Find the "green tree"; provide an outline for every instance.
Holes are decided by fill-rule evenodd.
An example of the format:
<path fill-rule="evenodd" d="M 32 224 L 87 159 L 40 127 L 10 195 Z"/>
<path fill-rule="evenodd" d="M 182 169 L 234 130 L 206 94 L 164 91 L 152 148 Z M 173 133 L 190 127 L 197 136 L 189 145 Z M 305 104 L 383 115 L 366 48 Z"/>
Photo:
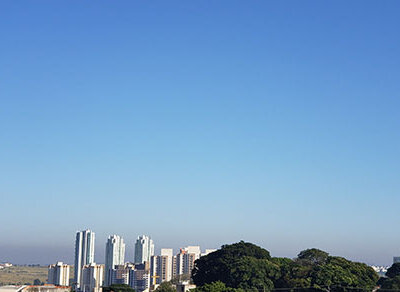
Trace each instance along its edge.
<path fill-rule="evenodd" d="M 43 285 L 43 282 L 39 279 L 35 279 L 34 278 L 33 285 Z"/>
<path fill-rule="evenodd" d="M 400 263 L 395 263 L 387 270 L 386 274 L 386 278 L 380 278 L 378 282 L 378 285 L 380 285 L 380 290 L 400 290 Z"/>
<path fill-rule="evenodd" d="M 114 284 L 108 287 L 103 287 L 103 292 L 135 292 L 135 290 L 128 285 L 124 284 Z"/>
<path fill-rule="evenodd" d="M 304 283 L 308 283 L 310 287 L 321 289 L 329 288 L 331 290 L 342 291 L 345 287 L 350 288 L 354 291 L 359 288 L 371 290 L 375 287 L 379 277 L 373 269 L 365 264 L 361 263 L 353 262 L 341 257 L 334 257 L 323 251 L 316 249 L 309 249 L 299 253 L 298 259 L 296 259 L 288 278 L 289 286 L 296 280 L 308 280 Z"/>
<path fill-rule="evenodd" d="M 325 264 L 328 259 L 329 255 L 329 254 L 321 250 L 314 248 L 310 249 L 308 249 L 300 252 L 298 255 L 297 260 L 306 264 L 316 265 L 320 265 Z"/>
<path fill-rule="evenodd" d="M 179 274 L 181 275 L 177 275 L 172 278 L 170 282 L 171 282 L 171 284 L 175 285 L 183 281 L 191 281 L 191 275 L 189 274 Z"/>
<path fill-rule="evenodd" d="M 273 258 L 272 260 L 280 267 L 281 273 L 281 277 L 274 282 L 275 288 L 304 288 L 311 287 L 312 278 L 311 277 L 311 272 L 313 268 L 312 266 L 299 264 L 299 263 L 290 259 L 284 258 Z"/>
<path fill-rule="evenodd" d="M 235 261 L 231 270 L 231 274 L 230 281 L 226 284 L 231 287 L 236 287 L 246 289 L 256 288 L 259 290 L 271 290 L 275 287 L 273 281 L 279 279 L 280 275 L 280 270 L 279 266 L 270 261 L 266 259 L 258 259 L 251 257 L 243 257 Z"/>
<path fill-rule="evenodd" d="M 393 278 L 400 275 L 400 263 L 395 263 L 387 270 L 386 275 L 389 278 Z"/>
<path fill-rule="evenodd" d="M 174 288 L 174 286 L 170 283 L 172 282 L 162 282 L 157 288 L 155 291 L 160 292 L 176 292 L 176 288 Z"/>
<path fill-rule="evenodd" d="M 220 249 L 203 257 L 195 261 L 195 266 L 192 272 L 192 278 L 195 284 L 199 286 L 209 283 L 220 281 L 226 284 L 227 286 L 236 288 L 234 285 L 241 281 L 240 279 L 235 279 L 236 275 L 232 275 L 232 272 L 235 268 L 237 262 L 243 257 L 249 258 L 270 260 L 271 257 L 268 251 L 253 244 L 242 241 L 241 242 L 229 245 L 223 245 Z M 241 262 L 242 266 L 245 263 Z"/>
<path fill-rule="evenodd" d="M 215 282 L 209 283 L 191 290 L 189 291 L 194 292 L 245 292 L 245 290 L 238 288 L 240 289 L 238 289 L 227 287 L 226 286 L 223 282 L 219 281 Z"/>
<path fill-rule="evenodd" d="M 354 287 L 359 287 L 373 290 L 379 278 L 378 274 L 369 266 L 363 263 L 353 262 L 341 257 L 331 257 L 331 255 L 328 259 L 328 264 L 333 265 L 340 268 L 347 273 L 348 273 L 347 278 L 339 280 L 334 279 L 334 284 L 343 286 Z"/>
<path fill-rule="evenodd" d="M 386 278 L 381 285 L 380 289 L 381 291 L 388 290 L 396 290 L 400 291 L 400 275 L 390 278 Z"/>

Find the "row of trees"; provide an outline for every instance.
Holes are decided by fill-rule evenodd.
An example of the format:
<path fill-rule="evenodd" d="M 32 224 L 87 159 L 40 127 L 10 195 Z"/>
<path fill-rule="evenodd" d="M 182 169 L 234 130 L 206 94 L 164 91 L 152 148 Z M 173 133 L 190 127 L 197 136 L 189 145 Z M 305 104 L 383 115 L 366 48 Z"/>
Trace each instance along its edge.
<path fill-rule="evenodd" d="M 365 264 L 350 261 L 344 258 L 332 256 L 325 252 L 317 249 L 309 249 L 301 252 L 296 259 L 271 257 L 268 251 L 253 244 L 241 241 L 235 244 L 222 246 L 219 250 L 197 260 L 192 275 L 193 281 L 198 287 L 195 292 L 271 291 L 275 289 L 291 291 L 295 289 L 314 291 L 351 291 L 355 292 L 367 290 L 372 291 L 376 286 L 379 277 L 373 269 Z"/>

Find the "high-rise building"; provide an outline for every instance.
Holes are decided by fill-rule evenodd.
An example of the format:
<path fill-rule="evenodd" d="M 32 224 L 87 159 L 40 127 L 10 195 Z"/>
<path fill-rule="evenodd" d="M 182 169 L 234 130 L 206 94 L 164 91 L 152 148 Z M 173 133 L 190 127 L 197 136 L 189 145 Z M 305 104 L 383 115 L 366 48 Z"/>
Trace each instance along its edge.
<path fill-rule="evenodd" d="M 77 232 L 76 236 L 75 249 L 75 271 L 74 276 L 75 286 L 76 290 L 81 290 L 80 288 L 82 277 L 82 270 L 83 266 L 88 265 L 95 262 L 94 261 L 95 237 L 95 233 L 90 230 L 81 231 Z"/>
<path fill-rule="evenodd" d="M 175 256 L 175 263 L 174 275 L 181 275 L 183 274 L 183 270 L 184 256 L 186 252 L 185 250 L 181 248 L 179 253 Z"/>
<path fill-rule="evenodd" d="M 191 253 L 196 255 L 197 258 L 199 258 L 201 254 L 201 251 L 200 246 L 188 246 L 183 249 L 188 253 Z"/>
<path fill-rule="evenodd" d="M 103 281 L 104 265 L 100 265 L 93 263 L 89 264 L 82 267 L 82 272 L 81 285 L 79 289 L 80 291 L 85 292 L 101 292 L 101 288 Z"/>
<path fill-rule="evenodd" d="M 191 274 L 194 267 L 194 265 L 195 261 L 200 257 L 193 253 L 187 253 L 185 254 L 184 255 L 183 272 L 183 274 Z"/>
<path fill-rule="evenodd" d="M 173 255 L 172 262 L 172 277 L 176 277 L 178 274 L 179 276 L 178 272 L 177 259 L 177 255 L 175 255 L 174 257 Z"/>
<path fill-rule="evenodd" d="M 123 265 L 125 258 L 125 244 L 122 238 L 116 235 L 113 235 L 108 238 L 106 245 L 105 260 L 105 279 L 104 286 L 109 286 L 114 283 L 112 283 L 112 278 L 113 270 L 116 265 Z"/>
<path fill-rule="evenodd" d="M 187 246 L 189 247 L 181 248 L 179 253 L 178 253 L 174 259 L 173 268 L 173 275 L 191 274 L 192 271 L 194 267 L 194 263 L 201 255 L 201 250 L 199 246 Z"/>
<path fill-rule="evenodd" d="M 171 249 L 161 249 L 161 255 L 159 256 L 152 256 L 151 261 L 151 270 L 152 284 L 159 284 L 165 281 L 169 281 L 172 279 L 173 263 L 173 250 Z"/>
<path fill-rule="evenodd" d="M 161 248 L 161 255 L 162 259 L 161 262 L 160 275 L 162 282 L 165 281 L 169 281 L 172 279 L 173 275 L 172 268 L 173 270 L 173 249 L 167 249 L 163 248 L 162 250 Z"/>
<path fill-rule="evenodd" d="M 49 265 L 48 270 L 48 281 L 47 279 L 48 284 L 53 284 L 59 286 L 69 286 L 69 280 L 70 266 L 61 262 L 57 262 L 57 264 L 53 265 Z"/>
<path fill-rule="evenodd" d="M 154 254 L 154 244 L 152 240 L 149 236 L 143 235 L 138 237 L 135 244 L 135 255 L 134 260 L 135 264 L 141 264 L 145 262 L 150 263 L 151 256 L 155 255 Z"/>

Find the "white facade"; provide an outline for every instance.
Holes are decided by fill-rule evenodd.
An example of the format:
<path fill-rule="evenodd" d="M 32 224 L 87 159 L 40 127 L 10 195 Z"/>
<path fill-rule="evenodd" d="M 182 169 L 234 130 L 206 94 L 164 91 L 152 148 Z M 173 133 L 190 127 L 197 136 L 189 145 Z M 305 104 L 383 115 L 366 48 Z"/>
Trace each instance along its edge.
<path fill-rule="evenodd" d="M 70 266 L 61 262 L 56 262 L 58 263 L 54 265 L 50 265 L 48 269 L 48 284 L 53 284 L 59 286 L 69 286 L 69 282 Z"/>
<path fill-rule="evenodd" d="M 151 258 L 154 254 L 154 244 L 150 237 L 145 235 L 143 235 L 138 237 L 135 244 L 135 255 L 134 260 L 135 264 L 142 264 L 145 262 L 150 263 Z"/>
<path fill-rule="evenodd" d="M 205 253 L 201 254 L 201 256 L 205 256 L 211 253 L 216 251 L 216 249 L 207 249 L 206 248 Z"/>
<path fill-rule="evenodd" d="M 151 261 L 151 272 L 152 282 L 151 280 L 152 285 L 160 284 L 165 281 L 169 281 L 172 280 L 173 264 L 172 265 L 173 261 L 172 249 L 162 249 L 161 251 L 161 255 L 159 256 L 152 256 Z"/>
<path fill-rule="evenodd" d="M 200 246 L 187 246 L 189 247 L 185 247 L 184 249 L 186 253 L 190 253 L 195 254 L 196 257 L 199 258 L 201 254 L 201 251 Z"/>
<path fill-rule="evenodd" d="M 212 249 L 206 249 L 206 250 L 205 254 L 202 254 L 201 251 L 200 246 L 188 246 L 184 248 L 181 248 L 179 253 L 173 258 L 172 268 L 172 272 L 173 276 L 185 274 L 191 274 L 192 270 L 193 270 L 195 261 L 201 257 L 201 256 L 206 255 L 211 252 L 216 251 Z"/>
<path fill-rule="evenodd" d="M 75 252 L 75 275 L 74 279 L 77 290 L 80 290 L 81 283 L 82 277 L 82 270 L 83 266 L 88 265 L 95 262 L 94 261 L 95 237 L 95 233 L 90 230 L 81 231 L 76 233 Z"/>
<path fill-rule="evenodd" d="M 194 263 L 201 255 L 201 251 L 200 246 L 190 246 L 180 249 L 180 253 L 176 255 L 175 271 L 176 275 L 189 274 L 191 274 L 191 272 L 194 267 Z"/>
<path fill-rule="evenodd" d="M 187 292 L 191 290 L 191 289 L 195 289 L 196 287 L 196 285 L 192 284 L 191 285 L 189 281 L 183 281 L 185 282 L 178 283 L 176 286 L 176 291 L 179 292 Z"/>
<path fill-rule="evenodd" d="M 163 258 L 162 262 L 162 266 L 160 272 L 160 274 L 162 281 L 168 281 L 172 280 L 173 274 L 173 249 L 161 249 L 161 257 Z"/>
<path fill-rule="evenodd" d="M 123 265 L 125 260 L 125 244 L 122 238 L 116 235 L 113 235 L 108 238 L 106 245 L 105 262 L 105 279 L 104 286 L 109 286 L 112 284 L 112 280 L 113 270 L 116 265 Z"/>
<path fill-rule="evenodd" d="M 98 265 L 94 263 L 89 264 L 91 265 L 85 265 L 82 269 L 82 279 L 81 284 L 80 291 L 85 292 L 100 292 L 103 281 L 104 267 L 103 265 Z"/>

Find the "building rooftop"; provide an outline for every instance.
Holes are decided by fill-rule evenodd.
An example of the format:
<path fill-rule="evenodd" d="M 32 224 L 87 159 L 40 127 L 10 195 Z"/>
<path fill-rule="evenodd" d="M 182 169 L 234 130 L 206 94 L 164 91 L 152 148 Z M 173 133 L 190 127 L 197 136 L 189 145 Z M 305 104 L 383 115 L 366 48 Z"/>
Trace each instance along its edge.
<path fill-rule="evenodd" d="M 25 285 L 9 285 L 5 286 L 0 286 L 0 292 L 18 292 L 22 290 L 26 287 L 28 286 Z"/>

